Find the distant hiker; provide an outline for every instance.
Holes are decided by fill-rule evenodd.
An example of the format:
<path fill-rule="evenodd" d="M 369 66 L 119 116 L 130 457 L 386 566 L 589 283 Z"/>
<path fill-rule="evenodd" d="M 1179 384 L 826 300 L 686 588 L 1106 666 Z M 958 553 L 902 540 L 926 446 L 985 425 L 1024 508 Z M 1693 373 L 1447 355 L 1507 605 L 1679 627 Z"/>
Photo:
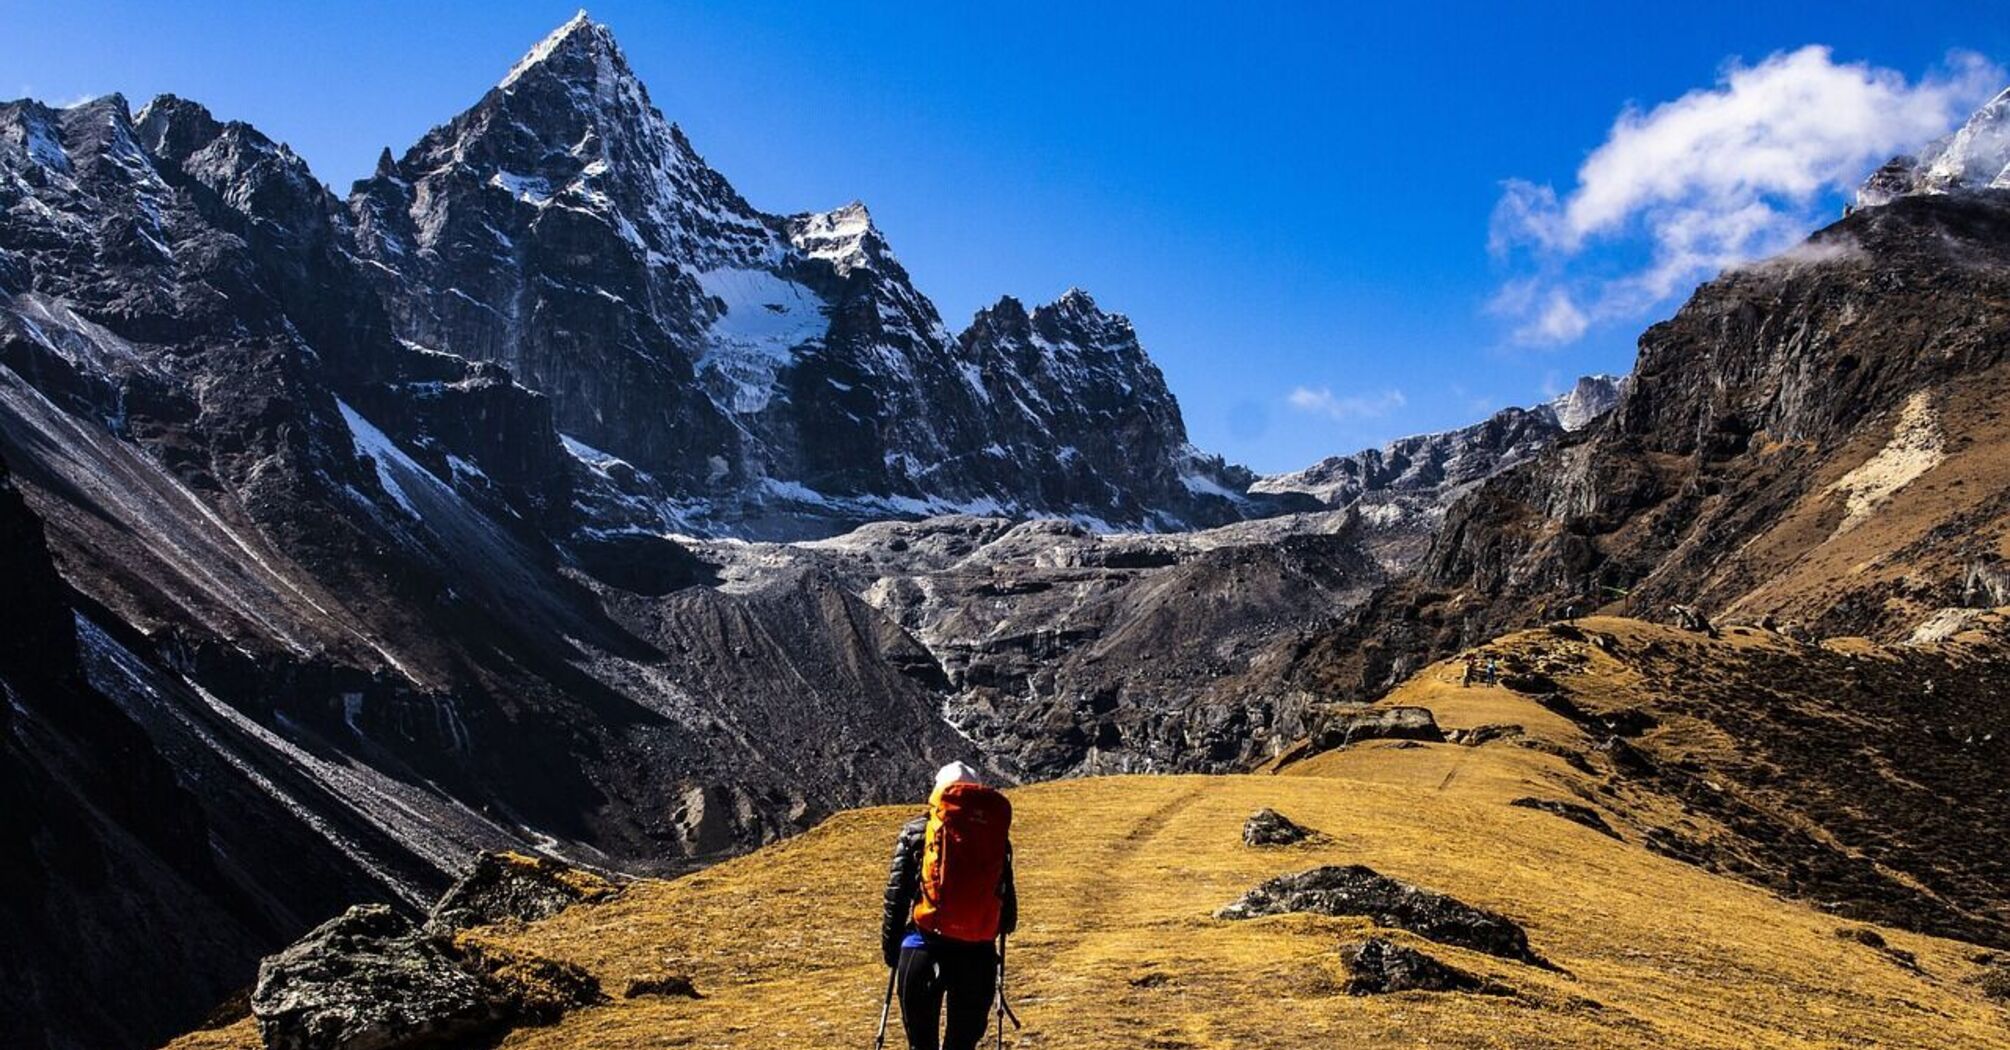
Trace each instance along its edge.
<path fill-rule="evenodd" d="M 927 812 L 904 826 L 895 846 L 884 898 L 882 945 L 884 961 L 892 968 L 910 1050 L 974 1050 L 987 1028 L 986 1014 L 995 998 L 1000 960 L 995 941 L 1016 929 L 1017 907 L 1009 834 L 1012 806 L 1002 793 L 983 785 L 975 769 L 955 761 L 938 772 Z M 941 1023 L 946 999 L 946 1027 Z"/>
<path fill-rule="evenodd" d="M 1466 653 L 1464 660 L 1464 666 L 1460 684 L 1462 688 L 1471 686 L 1477 676 L 1478 666 L 1478 656 L 1473 653 Z"/>
<path fill-rule="evenodd" d="M 1494 686 L 1498 684 L 1498 678 L 1499 666 L 1497 658 L 1489 657 L 1486 663 L 1486 684 L 1489 686 Z"/>

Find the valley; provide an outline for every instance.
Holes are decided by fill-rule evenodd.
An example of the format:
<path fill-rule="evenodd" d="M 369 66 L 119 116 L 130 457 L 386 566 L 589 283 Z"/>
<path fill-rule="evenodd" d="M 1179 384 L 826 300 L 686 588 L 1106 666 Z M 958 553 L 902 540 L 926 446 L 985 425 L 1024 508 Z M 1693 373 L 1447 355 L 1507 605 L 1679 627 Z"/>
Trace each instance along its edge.
<path fill-rule="evenodd" d="M 1265 476 L 1201 449 L 1133 323 L 1077 287 L 1045 304 L 1000 297 L 952 330 L 861 204 L 783 215 L 751 205 L 656 106 L 608 27 L 580 13 L 467 106 L 338 196 L 282 141 L 179 96 L 0 102 L 0 554 L 11 601 L 0 661 L 0 1044 L 39 1049 L 262 1045 L 244 998 L 262 963 L 338 915 L 380 931 L 408 923 L 472 868 L 522 863 L 591 898 L 556 912 L 392 936 L 458 982 L 512 990 L 480 1020 L 510 1048 L 851 1040 L 880 982 L 867 916 L 892 832 L 935 768 L 963 760 L 1011 791 L 1024 816 L 1023 1046 L 1288 1046 L 1312 1039 L 1529 1046 L 2004 1046 L 2010 774 L 2010 198 L 2005 93 L 1943 142 L 1877 170 L 1846 214 L 1780 255 L 1727 267 L 1641 337 L 1630 374 L 1583 376 L 1550 400 Z M 1214 916 L 1262 881 L 1325 865 L 1356 865 L 1512 919 L 1552 969 L 1440 942 L 1362 915 Z M 1240 822 L 1271 807 L 1324 837 L 1273 851 L 1243 844 Z M 642 979 L 688 979 L 703 997 L 620 991 Z M 1452 988 L 1385 987 L 1393 968 Z M 1461 685 L 1468 654 L 1497 681 Z"/>

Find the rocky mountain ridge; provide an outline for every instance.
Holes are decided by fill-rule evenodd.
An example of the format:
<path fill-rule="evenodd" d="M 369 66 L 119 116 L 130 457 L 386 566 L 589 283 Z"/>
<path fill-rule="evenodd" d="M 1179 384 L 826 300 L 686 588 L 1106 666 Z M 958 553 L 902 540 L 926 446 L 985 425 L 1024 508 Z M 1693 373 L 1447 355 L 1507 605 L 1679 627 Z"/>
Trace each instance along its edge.
<path fill-rule="evenodd" d="M 781 216 L 755 210 L 656 109 L 608 30 L 581 13 L 537 46 L 475 105 L 357 184 L 346 205 L 360 260 L 385 301 L 397 336 L 412 345 L 501 364 L 547 398 L 568 446 L 629 463 L 650 482 L 626 501 L 636 518 L 582 526 L 776 538 L 828 534 L 867 520 L 951 512 L 1066 516 L 1105 528 L 1181 529 L 1262 513 L 1244 494 L 1251 476 L 1188 445 L 1178 406 L 1128 324 L 1078 290 L 1030 312 L 1006 298 L 955 336 L 912 282 L 860 202 L 823 213 Z"/>
<path fill-rule="evenodd" d="M 2004 596 L 2010 423 L 2002 416 L 2010 206 L 1988 188 L 1906 195 L 1859 211 L 1784 257 L 1728 272 L 1646 336 L 1631 380 L 1590 379 L 1555 402 L 1261 481 L 1191 449 L 1173 399 L 1130 324 L 1076 290 L 1042 307 L 1002 299 L 953 336 L 914 288 L 862 206 L 780 217 L 745 203 L 654 108 L 606 30 L 580 17 L 538 46 L 480 101 L 336 200 L 285 146 L 179 98 L 0 105 L 0 448 L 21 501 L 0 507 L 0 527 L 47 541 L 19 548 L 39 645 L 6 669 L 10 785 L 61 814 L 98 807 L 68 839 L 48 820 L 20 829 L 4 882 L 40 893 L 23 929 L 52 929 L 102 884 L 49 875 L 48 853 L 101 848 L 143 874 L 127 926 L 77 941 L 17 987 L 69 966 L 116 986 L 154 945 L 223 934 L 124 1028 L 102 1025 L 79 1000 L 24 999 L 25 1046 L 139 1045 L 204 1007 L 240 962 L 353 901 L 421 902 L 480 850 L 520 847 L 611 870 L 679 872 L 799 831 L 839 808 L 901 797 L 945 759 L 974 757 L 1002 779 L 1242 768 L 1381 718 L 1358 707 L 1444 653 L 1575 606 L 1656 615 L 1672 604 L 1889 639 L 1956 636 Z M 126 756 L 171 803 L 141 814 L 106 784 L 105 753 Z M 67 737 L 47 713 L 73 706 L 103 723 Z"/>
<path fill-rule="evenodd" d="M 1990 590 L 1972 585 L 2010 557 L 2010 516 L 2003 504 L 2010 439 L 1998 402 L 2010 379 L 2002 353 L 2009 342 L 2010 196 L 1987 188 L 1953 193 L 1917 193 L 1861 208 L 1778 258 L 1730 270 L 1704 286 L 1672 319 L 1647 330 L 1629 387 L 1602 423 L 1480 483 L 1451 508 L 1412 579 L 1400 581 L 1364 607 L 1352 626 L 1315 645 L 1306 665 L 1308 685 L 1373 695 L 1429 657 L 1570 608 L 1663 617 L 1677 603 L 1720 614 L 1790 623 L 1810 636 L 1861 635 L 1897 641 L 1993 604 Z"/>

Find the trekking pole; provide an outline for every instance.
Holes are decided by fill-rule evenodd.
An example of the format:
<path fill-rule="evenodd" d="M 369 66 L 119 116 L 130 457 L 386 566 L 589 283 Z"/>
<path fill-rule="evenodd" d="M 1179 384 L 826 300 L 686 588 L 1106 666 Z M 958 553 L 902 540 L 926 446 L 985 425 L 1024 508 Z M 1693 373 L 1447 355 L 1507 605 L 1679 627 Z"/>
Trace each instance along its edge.
<path fill-rule="evenodd" d="M 1006 997 L 1006 935 L 1001 932 L 998 943 L 998 961 L 996 1003 L 997 1046 L 1002 1050 L 1004 1043 L 1004 1023 L 1009 1019 L 1015 1031 L 1023 1027 L 1020 1021 L 1012 1010 Z"/>
<path fill-rule="evenodd" d="M 897 972 L 897 967 L 890 967 L 888 981 L 874 1045 L 875 1050 L 884 1050 L 887 1027 Z"/>

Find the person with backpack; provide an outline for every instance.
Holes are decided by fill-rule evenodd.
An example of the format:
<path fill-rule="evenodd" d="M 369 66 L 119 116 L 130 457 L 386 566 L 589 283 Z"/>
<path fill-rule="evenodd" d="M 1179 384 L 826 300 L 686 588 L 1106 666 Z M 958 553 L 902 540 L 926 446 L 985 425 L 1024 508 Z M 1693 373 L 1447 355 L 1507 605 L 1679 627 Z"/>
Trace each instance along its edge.
<path fill-rule="evenodd" d="M 983 784 L 975 769 L 954 761 L 938 772 L 926 813 L 905 824 L 897 840 L 885 891 L 882 925 L 882 958 L 891 969 L 910 1050 L 973 1050 L 984 1035 L 1001 968 L 997 942 L 1016 928 L 1017 906 L 1010 837 L 1011 806 L 1004 794 Z"/>

